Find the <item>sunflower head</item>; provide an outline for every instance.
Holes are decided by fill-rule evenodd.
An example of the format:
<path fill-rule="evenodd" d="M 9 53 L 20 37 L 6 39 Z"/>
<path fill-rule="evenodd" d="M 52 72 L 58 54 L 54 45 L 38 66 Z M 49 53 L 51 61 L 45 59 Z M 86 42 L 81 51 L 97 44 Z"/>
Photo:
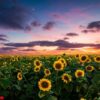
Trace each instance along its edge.
<path fill-rule="evenodd" d="M 95 69 L 94 68 L 93 66 L 86 66 L 85 70 L 86 68 L 86 71 L 91 72 Z"/>
<path fill-rule="evenodd" d="M 64 73 L 61 78 L 62 78 L 62 79 L 64 83 L 68 83 L 72 81 L 72 79 L 71 75 Z"/>
<path fill-rule="evenodd" d="M 37 66 L 41 67 L 42 65 L 41 61 L 37 59 L 35 60 L 34 61 L 34 66 Z"/>
<path fill-rule="evenodd" d="M 22 74 L 23 73 L 19 72 L 18 71 L 17 78 L 19 81 L 22 80 Z"/>
<path fill-rule="evenodd" d="M 75 72 L 75 76 L 76 78 L 83 77 L 84 77 L 85 73 L 84 74 L 84 70 L 76 70 Z"/>
<path fill-rule="evenodd" d="M 75 58 L 79 58 L 79 54 L 77 54 L 76 53 Z"/>
<path fill-rule="evenodd" d="M 88 60 L 88 56 L 86 55 L 80 55 L 79 58 L 80 62 L 84 63 L 85 62 Z"/>
<path fill-rule="evenodd" d="M 50 90 L 52 86 L 51 85 L 51 81 L 45 78 L 41 79 L 40 80 L 38 83 L 38 86 L 40 90 L 45 91 L 49 91 Z"/>
<path fill-rule="evenodd" d="M 63 57 L 60 56 L 57 56 L 57 60 L 58 60 Z"/>
<path fill-rule="evenodd" d="M 55 61 L 53 65 L 54 69 L 57 71 L 62 71 L 64 68 L 64 64 L 60 61 Z"/>
<path fill-rule="evenodd" d="M 67 63 L 66 60 L 64 58 L 60 58 L 59 61 L 61 61 L 66 67 Z"/>
<path fill-rule="evenodd" d="M 85 98 L 81 97 L 80 100 L 87 100 Z"/>
<path fill-rule="evenodd" d="M 87 62 L 90 63 L 91 61 L 90 57 L 88 60 L 87 58 Z"/>
<path fill-rule="evenodd" d="M 45 69 L 44 72 L 45 76 L 47 76 L 51 75 L 51 73 L 49 69 Z"/>
<path fill-rule="evenodd" d="M 36 66 L 34 68 L 34 72 L 39 72 L 41 68 L 42 67 Z"/>
<path fill-rule="evenodd" d="M 96 56 L 95 58 L 94 56 L 94 61 L 98 63 L 100 63 L 100 56 Z"/>

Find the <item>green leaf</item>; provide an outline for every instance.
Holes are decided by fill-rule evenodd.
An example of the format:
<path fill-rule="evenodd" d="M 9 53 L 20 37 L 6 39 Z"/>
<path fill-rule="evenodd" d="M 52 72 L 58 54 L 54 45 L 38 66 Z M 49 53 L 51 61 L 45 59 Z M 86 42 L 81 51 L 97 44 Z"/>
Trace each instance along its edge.
<path fill-rule="evenodd" d="M 49 100 L 57 100 L 57 97 L 53 96 L 50 96 L 46 99 Z"/>
<path fill-rule="evenodd" d="M 40 97 L 38 98 L 42 98 L 47 94 L 45 92 L 39 91 L 38 96 Z"/>
<path fill-rule="evenodd" d="M 0 83 L 1 85 L 4 89 L 8 88 L 9 85 L 10 87 L 11 81 L 7 78 L 3 78 L 5 79 L 2 79 Z"/>
<path fill-rule="evenodd" d="M 1 95 L 5 97 L 6 97 L 10 94 L 9 93 L 8 91 L 2 91 L 0 94 Z"/>
<path fill-rule="evenodd" d="M 15 88 L 20 91 L 21 89 L 22 88 L 18 85 L 14 85 Z"/>

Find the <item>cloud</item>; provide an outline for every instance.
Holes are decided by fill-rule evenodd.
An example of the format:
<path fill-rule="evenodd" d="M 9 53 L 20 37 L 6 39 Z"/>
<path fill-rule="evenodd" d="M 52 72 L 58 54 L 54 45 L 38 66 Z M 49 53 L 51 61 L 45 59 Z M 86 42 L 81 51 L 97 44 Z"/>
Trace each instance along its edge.
<path fill-rule="evenodd" d="M 68 40 L 70 38 L 68 37 L 64 37 L 63 40 Z"/>
<path fill-rule="evenodd" d="M 88 24 L 87 28 L 90 29 L 97 28 L 95 29 L 100 30 L 100 21 L 94 21 L 96 22 L 92 22 Z"/>
<path fill-rule="evenodd" d="M 34 21 L 30 24 L 34 27 L 39 27 L 41 25 L 38 21 Z"/>
<path fill-rule="evenodd" d="M 14 47 L 1 47 L 0 49 L 0 53 L 11 53 L 12 50 L 17 49 Z"/>
<path fill-rule="evenodd" d="M 71 43 L 67 41 L 62 40 L 59 40 L 55 41 L 36 41 L 25 43 L 5 43 L 5 46 L 15 47 L 16 48 L 23 47 L 27 47 L 31 48 L 29 47 L 40 46 L 58 46 L 58 48 L 63 48 L 67 49 L 71 48 L 75 48 L 88 47 L 92 47 L 96 48 L 100 47 L 100 44 L 92 44 L 78 43 Z"/>
<path fill-rule="evenodd" d="M 58 21 L 69 24 L 74 22 L 76 20 L 82 20 L 83 18 L 86 19 L 91 19 L 92 17 L 86 10 L 89 8 L 87 7 L 74 7 L 74 8 L 67 10 L 65 11 L 67 12 L 54 12 L 50 13 L 50 15 L 54 20 Z M 73 16 L 74 16 L 74 17 L 73 18 Z"/>
<path fill-rule="evenodd" d="M 13 3 L 15 2 L 8 2 L 8 5 L 6 0 L 5 2 L 1 0 L 0 1 L 0 5 L 1 3 L 0 10 L 0 26 L 1 28 L 10 29 L 19 29 L 17 30 L 24 29 L 27 25 L 27 24 L 30 19 L 30 15 L 31 17 L 32 13 L 31 9 L 30 9 L 26 7 L 24 7 L 17 3 L 17 5 Z"/>
<path fill-rule="evenodd" d="M 3 34 L 0 34 L 0 41 L 4 41 L 2 42 L 7 41 L 8 41 L 7 38 L 7 36 Z"/>
<path fill-rule="evenodd" d="M 70 37 L 77 36 L 79 35 L 76 33 L 67 33 L 66 36 L 72 36 Z"/>
<path fill-rule="evenodd" d="M 84 30 L 81 31 L 84 33 L 89 33 L 89 32 L 93 33 L 100 32 L 100 21 L 96 21 L 89 23 Z"/>
<path fill-rule="evenodd" d="M 37 51 L 34 49 L 25 49 L 23 50 L 19 50 L 22 51 Z"/>
<path fill-rule="evenodd" d="M 56 22 L 50 21 L 46 23 L 43 27 L 44 30 L 50 30 L 54 27 L 55 23 Z"/>

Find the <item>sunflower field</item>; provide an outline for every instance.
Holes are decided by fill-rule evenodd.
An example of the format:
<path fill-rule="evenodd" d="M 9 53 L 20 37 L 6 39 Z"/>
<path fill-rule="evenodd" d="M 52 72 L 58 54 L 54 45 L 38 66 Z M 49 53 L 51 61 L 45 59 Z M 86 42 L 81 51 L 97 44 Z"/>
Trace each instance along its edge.
<path fill-rule="evenodd" d="M 100 55 L 78 55 L 80 54 L 74 55 L 70 55 L 62 54 L 64 55 L 46 56 L 40 56 L 36 57 L 32 56 L 0 56 L 0 96 L 4 96 L 4 99 L 6 100 L 10 99 L 8 100 L 100 100 Z"/>

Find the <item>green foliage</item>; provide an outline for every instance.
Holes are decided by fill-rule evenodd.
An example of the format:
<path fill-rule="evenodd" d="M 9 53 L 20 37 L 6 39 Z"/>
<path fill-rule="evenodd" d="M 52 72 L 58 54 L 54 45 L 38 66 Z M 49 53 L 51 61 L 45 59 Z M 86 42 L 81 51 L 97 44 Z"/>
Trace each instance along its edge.
<path fill-rule="evenodd" d="M 63 54 L 65 55 L 61 55 L 61 58 L 64 58 L 67 64 L 64 69 L 64 70 L 58 72 L 54 70 L 53 65 L 54 62 L 58 59 L 57 56 L 41 56 L 37 57 L 29 56 L 4 56 L 0 57 L 0 95 L 6 96 L 5 97 L 6 99 L 15 100 L 58 100 L 59 97 L 59 100 L 80 100 L 81 97 L 83 97 L 87 100 L 100 100 L 100 63 L 96 62 L 93 61 L 93 57 L 95 56 L 89 55 L 89 57 L 92 61 L 88 63 L 87 62 L 83 63 L 80 63 L 79 59 L 72 56 L 67 55 Z M 51 81 L 52 85 L 52 87 L 50 91 L 45 92 L 40 90 L 38 86 L 38 83 L 41 78 L 44 78 L 44 76 L 46 78 Z M 42 65 L 42 66 L 39 72 L 35 72 L 34 69 L 35 65 L 34 64 L 35 59 L 39 59 L 41 61 Z M 67 83 L 64 83 L 61 77 L 64 73 L 66 73 L 72 76 L 72 81 Z M 84 77 L 76 78 L 75 75 L 75 71 L 78 69 L 84 70 L 85 74 L 85 76 Z M 46 77 L 45 76 L 44 71 L 45 68 L 47 68 L 50 70 L 51 74 L 50 76 Z M 94 66 L 94 70 L 90 72 L 86 71 L 86 66 L 88 66 L 89 65 Z M 22 80 L 18 80 L 18 78 L 17 76 L 20 71 L 22 74 Z"/>

